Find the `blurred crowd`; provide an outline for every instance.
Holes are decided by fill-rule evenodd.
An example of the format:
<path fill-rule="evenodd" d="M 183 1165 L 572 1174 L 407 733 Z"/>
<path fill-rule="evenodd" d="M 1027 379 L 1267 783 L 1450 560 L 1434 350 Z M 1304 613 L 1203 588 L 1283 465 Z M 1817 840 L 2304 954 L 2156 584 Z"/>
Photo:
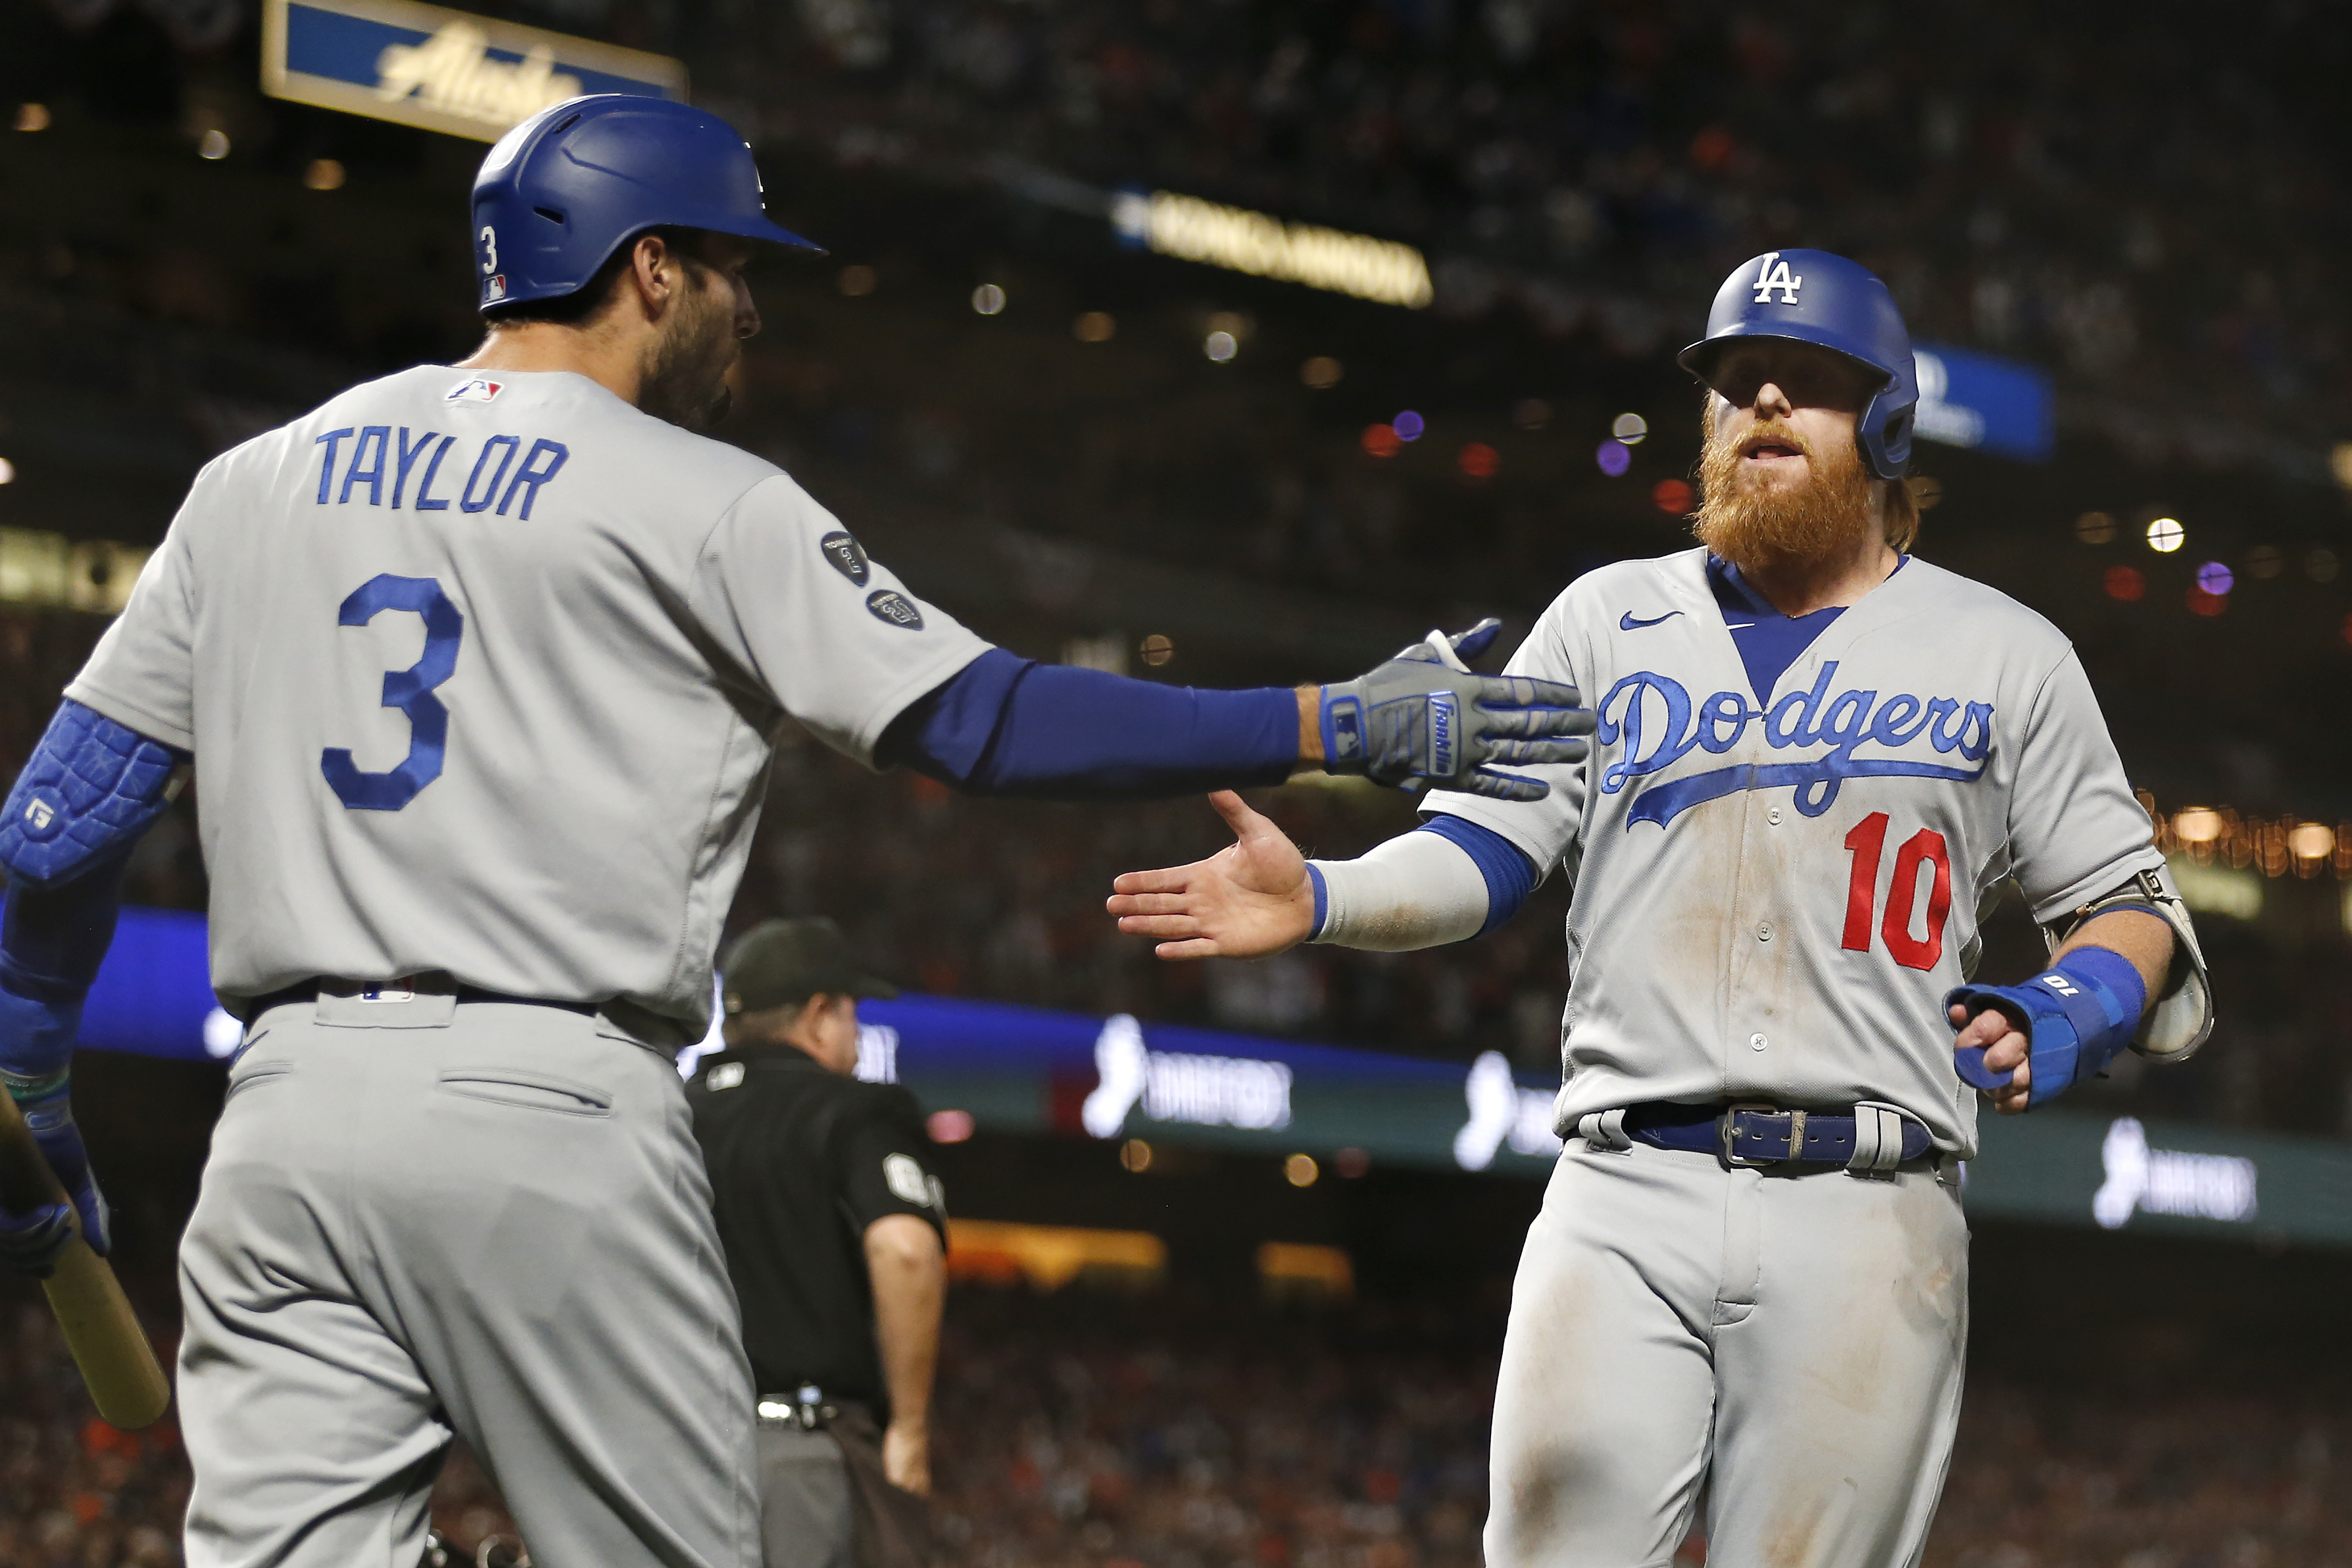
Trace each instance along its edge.
<path fill-rule="evenodd" d="M 964 1288 L 952 1300 L 935 1416 L 935 1519 L 946 1568 L 1476 1568 L 1486 1494 L 1486 1449 L 1500 1323 L 1482 1314 L 1392 1305 L 1276 1310 L 1180 1292 L 1129 1298 Z M 2306 1387 L 2196 1375 L 2139 1393 L 2064 1386 L 1980 1370 L 1970 1381 L 1956 1457 L 1927 1561 L 1934 1568 L 2021 1568 L 2096 1562 L 2137 1568 L 2322 1568 L 2352 1561 L 2352 1417 Z M 133 1436 L 95 1420 L 47 1311 L 21 1291 L 0 1299 L 0 1562 L 24 1568 L 166 1568 L 180 1562 L 176 1527 L 187 1497 L 187 1468 L 168 1424 Z M 461 1448 L 436 1492 L 434 1519 L 462 1561 L 515 1531 L 494 1489 Z M 1693 1540 L 1677 1561 L 1704 1562 L 1704 1541 Z"/>
<path fill-rule="evenodd" d="M 1680 4 L 1589 5 L 1560 0 L 1307 0 L 1213 6 L 1087 0 L 973 5 L 948 0 L 800 0 L 793 8 L 708 12 L 679 37 L 735 46 L 702 79 L 759 110 L 770 132 L 827 141 L 845 162 L 887 164 L 1018 157 L 1108 185 L 1156 185 L 1420 243 L 1441 261 L 1441 309 L 1471 316 L 1512 299 L 1546 331 L 1590 331 L 1624 353 L 1654 353 L 1734 261 L 1777 246 L 1816 245 L 1861 254 L 1890 281 L 1917 335 L 2040 361 L 2143 412 L 2155 397 L 2212 441 L 2281 424 L 2318 443 L 2347 428 L 2343 291 L 2328 282 L 2346 203 L 2327 75 L 2347 47 L 2343 17 L 2319 6 L 2266 5 L 2217 34 L 2188 5 L 2161 5 L 2120 33 L 2102 16 L 2008 0 L 1965 9 L 1806 0 L 1761 11 Z M 2121 418 L 2117 437 L 2161 444 L 2169 432 Z"/>

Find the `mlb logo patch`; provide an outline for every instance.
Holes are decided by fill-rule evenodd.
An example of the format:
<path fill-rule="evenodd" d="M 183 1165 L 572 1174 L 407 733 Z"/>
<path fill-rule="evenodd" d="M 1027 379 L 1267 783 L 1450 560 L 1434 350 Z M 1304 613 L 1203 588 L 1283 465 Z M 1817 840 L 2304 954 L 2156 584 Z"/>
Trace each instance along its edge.
<path fill-rule="evenodd" d="M 506 298 L 508 290 L 507 281 L 502 274 L 494 274 L 485 280 L 483 304 L 494 303 Z"/>
<path fill-rule="evenodd" d="M 461 384 L 446 395 L 445 401 L 452 402 L 467 401 L 486 404 L 491 402 L 502 391 L 503 384 L 485 378 L 477 377 Z"/>

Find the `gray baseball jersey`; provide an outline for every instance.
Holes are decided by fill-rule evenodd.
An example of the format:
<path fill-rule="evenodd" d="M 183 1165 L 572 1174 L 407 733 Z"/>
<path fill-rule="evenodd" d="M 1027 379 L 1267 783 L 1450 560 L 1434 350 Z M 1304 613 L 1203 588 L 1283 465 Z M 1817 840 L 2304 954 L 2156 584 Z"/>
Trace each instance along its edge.
<path fill-rule="evenodd" d="M 197 754 L 215 986 L 229 995 L 260 995 L 314 974 L 379 980 L 438 970 L 488 990 L 550 1000 L 626 1001 L 698 1033 L 709 1016 L 712 952 L 757 823 L 774 725 L 788 711 L 834 747 L 866 761 L 888 721 L 985 650 L 981 638 L 910 595 L 773 464 L 649 417 L 577 374 L 474 373 L 426 365 L 352 389 L 301 420 L 230 450 L 205 468 L 130 599 L 67 695 L 146 735 Z"/>
<path fill-rule="evenodd" d="M 1545 800 L 1520 804 L 1451 795 L 1427 805 L 1485 825 L 1575 881 L 1567 931 L 1571 976 L 1563 1024 L 1564 1081 L 1556 1122 L 1645 1100 L 1764 1100 L 1811 1107 L 1887 1101 L 1920 1118 L 1944 1150 L 1974 1152 L 1976 1094 L 1958 1079 L 1940 998 L 1973 967 L 1979 916 L 2005 878 L 2016 879 L 2036 920 L 2051 919 L 2162 862 L 2073 647 L 2050 623 L 1998 592 L 1915 558 L 1828 626 L 1759 701 L 1706 578 L 1703 550 L 1589 573 L 1557 598 L 1509 664 L 1512 672 L 1578 684 L 1599 717 L 1591 756 L 1579 765 L 1537 770 L 1553 783 Z"/>

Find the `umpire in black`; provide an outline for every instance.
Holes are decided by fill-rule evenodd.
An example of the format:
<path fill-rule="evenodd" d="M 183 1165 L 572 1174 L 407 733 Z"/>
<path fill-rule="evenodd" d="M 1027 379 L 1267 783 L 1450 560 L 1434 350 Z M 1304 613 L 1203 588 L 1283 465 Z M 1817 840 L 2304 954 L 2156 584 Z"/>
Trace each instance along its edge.
<path fill-rule="evenodd" d="M 857 1081 L 859 998 L 889 998 L 896 988 L 866 973 L 831 920 L 767 921 L 734 942 L 720 963 L 725 1052 L 703 1058 L 688 1095 L 713 1188 L 717 1224 L 742 1313 L 744 1341 L 757 1382 L 763 1552 L 770 1568 L 913 1568 L 928 1561 L 929 1416 L 945 1287 L 945 1216 L 941 1185 L 928 1169 L 926 1137 L 917 1102 L 902 1087 Z"/>

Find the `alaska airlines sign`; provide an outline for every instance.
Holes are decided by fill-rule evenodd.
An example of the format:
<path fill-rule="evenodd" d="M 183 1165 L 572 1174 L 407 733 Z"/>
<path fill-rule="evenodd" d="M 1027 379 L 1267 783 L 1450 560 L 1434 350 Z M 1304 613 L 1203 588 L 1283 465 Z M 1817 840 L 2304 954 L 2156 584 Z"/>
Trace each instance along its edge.
<path fill-rule="evenodd" d="M 1643 670 L 1618 680 L 1597 707 L 1596 743 L 1619 752 L 1601 777 L 1602 793 L 1615 795 L 1633 780 L 1663 772 L 1694 749 L 1721 754 L 1738 746 L 1754 722 L 1773 752 L 1804 752 L 1827 745 L 1827 753 L 1788 762 L 1741 763 L 1646 785 L 1628 813 L 1629 822 L 1668 823 L 1682 811 L 1726 795 L 1793 786 L 1796 808 L 1806 816 L 1819 816 L 1833 803 L 1843 780 L 1853 777 L 1906 776 L 1967 782 L 1981 776 L 1991 744 L 1992 705 L 1950 698 L 1849 689 L 1832 694 L 1839 662 L 1826 660 L 1810 689 L 1785 694 L 1767 710 L 1755 708 L 1743 692 L 1719 691 L 1694 705 L 1686 689 L 1669 677 Z M 1922 742 L 1936 753 L 1957 756 L 1957 764 L 1918 756 Z M 1864 746 L 1912 755 L 1859 755 Z"/>
<path fill-rule="evenodd" d="M 683 100 L 688 87 L 685 68 L 673 59 L 404 0 L 265 0 L 262 87 L 276 97 L 489 142 L 538 110 L 583 93 L 630 93 Z"/>

